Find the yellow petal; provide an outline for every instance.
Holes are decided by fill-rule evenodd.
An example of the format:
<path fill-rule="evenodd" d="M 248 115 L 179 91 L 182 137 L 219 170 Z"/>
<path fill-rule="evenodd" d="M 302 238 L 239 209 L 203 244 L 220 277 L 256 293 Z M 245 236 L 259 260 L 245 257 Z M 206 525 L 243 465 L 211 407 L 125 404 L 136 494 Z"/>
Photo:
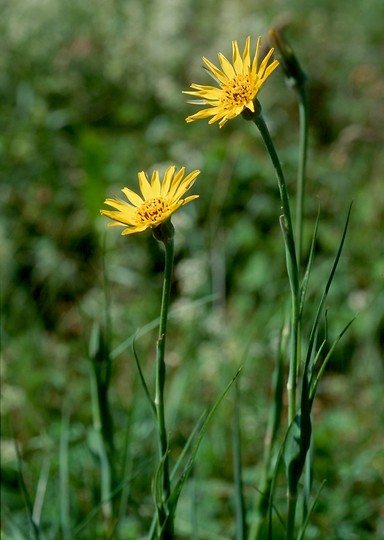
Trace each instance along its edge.
<path fill-rule="evenodd" d="M 244 69 L 243 74 L 246 74 L 250 65 L 250 44 L 251 40 L 249 35 L 246 40 L 246 41 L 243 53 L 243 61 Z"/>
<path fill-rule="evenodd" d="M 154 197 L 158 197 L 160 196 L 161 188 L 159 176 L 159 172 L 156 170 L 154 170 L 151 180 L 151 186 L 152 196 Z"/>
<path fill-rule="evenodd" d="M 258 71 L 258 76 L 261 78 L 263 78 L 263 76 L 269 61 L 273 53 L 274 49 L 271 49 L 263 60 Z"/>
<path fill-rule="evenodd" d="M 229 80 L 233 79 L 236 75 L 234 68 L 227 58 L 221 53 L 218 54 L 218 55 L 221 67 L 222 67 L 223 71 Z"/>
<path fill-rule="evenodd" d="M 212 116 L 212 109 L 204 109 L 192 115 L 187 117 L 186 120 L 187 123 L 193 122 L 193 121 L 206 118 L 210 116 Z"/>
<path fill-rule="evenodd" d="M 261 44 L 261 37 L 258 37 L 258 40 L 256 46 L 255 54 L 252 65 L 252 71 L 255 75 L 257 73 L 257 69 L 259 56 Z"/>
<path fill-rule="evenodd" d="M 128 224 L 124 223 L 122 223 L 114 221 L 112 222 L 110 222 L 106 225 L 109 227 L 115 227 L 117 226 L 124 227 Z"/>
<path fill-rule="evenodd" d="M 175 191 L 173 195 L 173 201 L 177 201 L 182 197 L 185 192 L 191 188 L 200 172 L 199 170 L 195 170 L 182 180 L 179 185 Z"/>
<path fill-rule="evenodd" d="M 123 211 L 126 207 L 130 208 L 129 204 L 123 201 L 107 198 L 104 202 L 104 204 L 106 204 L 118 210 Z"/>
<path fill-rule="evenodd" d="M 188 204 L 186 203 L 190 202 L 195 199 L 199 198 L 199 195 L 192 195 L 190 196 L 189 196 L 184 199 L 183 198 L 182 205 Z"/>
<path fill-rule="evenodd" d="M 229 119 L 230 118 L 224 117 L 219 123 L 219 128 L 222 128 Z M 213 123 L 214 120 L 213 119 L 209 121 L 209 123 Z"/>
<path fill-rule="evenodd" d="M 147 229 L 148 227 L 148 225 L 140 225 L 142 226 L 137 226 L 124 229 L 121 234 L 123 235 L 127 235 L 139 232 L 141 232 Z"/>
<path fill-rule="evenodd" d="M 131 222 L 130 216 L 126 216 L 123 214 L 118 212 L 105 210 L 101 210 L 101 214 L 106 216 L 115 221 L 116 221 L 120 224 L 130 224 Z M 112 223 L 108 225 L 112 226 Z"/>
<path fill-rule="evenodd" d="M 220 82 L 221 83 L 225 83 L 227 80 L 227 76 L 221 71 L 212 63 L 206 58 L 204 56 L 203 59 L 204 62 L 212 72 L 215 76 Z"/>
<path fill-rule="evenodd" d="M 122 189 L 122 192 L 125 194 L 127 198 L 133 205 L 137 207 L 141 205 L 143 203 L 143 199 L 136 193 L 129 189 L 129 188 L 126 187 Z"/>
<path fill-rule="evenodd" d="M 243 62 L 241 58 L 239 50 L 237 40 L 233 41 L 232 40 L 233 59 L 233 63 L 236 74 L 242 74 L 243 72 Z"/>
<path fill-rule="evenodd" d="M 190 86 L 196 90 L 194 91 L 184 91 L 184 93 L 199 97 L 204 97 L 208 99 L 220 99 L 220 98 L 222 94 L 222 89 L 211 86 L 193 85 Z"/>
<path fill-rule="evenodd" d="M 138 173 L 138 175 L 139 183 L 141 192 L 145 200 L 151 199 L 153 195 L 152 191 L 151 186 L 144 171 L 142 171 Z"/>
<path fill-rule="evenodd" d="M 175 193 L 177 190 L 181 182 L 182 182 L 185 171 L 185 167 L 183 167 L 174 177 L 167 196 L 168 200 L 174 202 L 175 197 Z"/>
<path fill-rule="evenodd" d="M 164 197 L 168 195 L 173 177 L 175 172 L 176 168 L 175 166 L 169 166 L 164 175 L 163 181 L 162 183 L 160 195 Z"/>
<path fill-rule="evenodd" d="M 267 79 L 272 72 L 278 67 L 279 63 L 277 60 L 274 60 L 270 66 L 268 66 L 264 74 L 263 79 L 263 80 Z"/>

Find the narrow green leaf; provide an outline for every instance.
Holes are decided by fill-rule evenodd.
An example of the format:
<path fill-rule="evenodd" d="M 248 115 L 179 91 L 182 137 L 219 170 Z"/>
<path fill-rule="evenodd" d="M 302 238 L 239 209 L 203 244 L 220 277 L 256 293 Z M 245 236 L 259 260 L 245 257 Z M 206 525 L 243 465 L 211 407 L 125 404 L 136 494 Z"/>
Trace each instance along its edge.
<path fill-rule="evenodd" d="M 283 454 L 286 467 L 286 471 L 289 491 L 293 493 L 297 493 L 298 484 L 304 468 L 307 453 L 310 447 L 312 433 L 311 410 L 311 403 L 309 397 L 309 383 L 307 370 L 304 369 L 302 379 L 302 387 L 300 403 L 300 410 L 289 427 L 284 446 Z"/>
<path fill-rule="evenodd" d="M 298 296 L 299 288 L 299 276 L 294 243 L 290 235 L 290 232 L 286 224 L 286 216 L 281 215 L 279 219 L 280 225 L 282 232 L 284 241 L 286 256 L 286 264 L 290 286 L 292 294 L 295 298 Z"/>
<path fill-rule="evenodd" d="M 310 509 L 306 516 L 306 518 L 303 524 L 299 533 L 298 538 L 297 540 L 304 540 L 304 537 L 306 529 L 309 523 L 315 507 L 317 503 L 320 496 L 322 490 L 326 482 L 324 479 L 321 485 Z"/>
<path fill-rule="evenodd" d="M 190 474 L 198 451 L 209 424 L 219 406 L 242 370 L 242 365 L 236 373 L 217 400 L 209 412 L 203 424 L 199 433 L 198 438 L 193 448 L 188 461 L 171 494 L 169 502 L 169 511 L 175 513 L 177 503 L 184 485 Z"/>
<path fill-rule="evenodd" d="M 202 428 L 204 422 L 204 418 L 207 416 L 207 412 L 204 411 L 197 422 L 194 428 L 190 434 L 173 468 L 170 476 L 172 481 L 176 478 L 178 470 L 179 470 L 183 462 L 186 457 L 188 452 L 191 447 L 196 435 Z"/>
<path fill-rule="evenodd" d="M 320 210 L 319 208 L 317 215 L 314 231 L 311 244 L 306 270 L 301 284 L 300 293 L 299 314 L 300 318 L 302 317 L 304 306 L 307 289 L 312 268 L 315 255 L 315 251 L 317 236 L 320 214 Z"/>
<path fill-rule="evenodd" d="M 110 436 L 106 434 L 109 428 L 105 429 L 105 422 L 109 415 L 104 413 L 108 410 L 108 405 L 106 401 L 102 406 L 100 399 L 102 395 L 99 383 L 100 381 L 95 368 L 94 362 L 92 362 L 92 369 L 90 369 L 90 376 L 91 396 L 93 424 L 92 428 L 88 430 L 88 442 L 92 451 L 96 454 L 99 461 L 101 481 L 101 492 L 100 496 L 103 512 L 106 517 L 112 515 L 111 494 L 113 473 L 111 460 L 112 458 L 112 446 Z"/>
<path fill-rule="evenodd" d="M 315 397 L 317 388 L 323 373 L 338 343 L 357 317 L 353 317 L 347 324 L 340 333 L 334 341 L 331 346 L 315 378 L 311 383 L 310 396 L 310 402 L 312 406 L 312 404 Z"/>
<path fill-rule="evenodd" d="M 318 307 L 312 327 L 309 340 L 307 355 L 306 359 L 306 363 L 309 363 L 314 345 L 317 329 L 319 324 L 320 316 L 322 312 L 323 307 L 328 295 L 330 287 L 332 283 L 338 264 L 341 255 L 345 240 L 350 218 L 352 207 L 352 203 L 351 203 L 348 211 L 347 218 L 338 250 L 328 279 Z"/>
<path fill-rule="evenodd" d="M 315 356 L 311 362 L 310 363 L 310 368 L 308 371 L 308 375 L 310 379 L 311 380 L 313 376 L 313 372 L 315 367 L 326 344 L 326 339 L 324 339 L 321 344 Z"/>
<path fill-rule="evenodd" d="M 135 338 L 132 343 L 132 349 L 136 364 L 139 374 L 142 385 L 149 403 L 153 412 L 156 418 L 156 409 L 155 404 L 150 394 L 141 366 L 136 350 L 135 343 Z"/>
<path fill-rule="evenodd" d="M 51 464 L 51 459 L 45 456 L 42 465 L 38 483 L 33 507 L 32 518 L 34 522 L 39 527 L 40 525 L 41 515 L 44 503 L 48 482 L 49 475 Z"/>

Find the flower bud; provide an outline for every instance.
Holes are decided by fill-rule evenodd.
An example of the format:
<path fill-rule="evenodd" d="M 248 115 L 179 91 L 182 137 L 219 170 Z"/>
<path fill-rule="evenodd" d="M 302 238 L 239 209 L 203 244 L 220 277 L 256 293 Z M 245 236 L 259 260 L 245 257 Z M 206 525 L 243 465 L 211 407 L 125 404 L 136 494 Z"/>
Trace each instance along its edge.
<path fill-rule="evenodd" d="M 300 91 L 304 88 L 307 78 L 292 48 L 281 30 L 273 29 L 269 33 L 271 43 L 279 53 L 280 57 L 280 63 L 284 73 L 288 81 L 288 83 Z"/>

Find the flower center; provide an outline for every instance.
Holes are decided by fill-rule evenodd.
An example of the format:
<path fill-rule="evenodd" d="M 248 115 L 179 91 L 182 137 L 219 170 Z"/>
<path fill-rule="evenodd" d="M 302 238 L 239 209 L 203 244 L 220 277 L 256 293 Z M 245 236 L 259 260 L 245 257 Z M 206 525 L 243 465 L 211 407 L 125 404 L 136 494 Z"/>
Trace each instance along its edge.
<path fill-rule="evenodd" d="M 161 197 L 146 200 L 137 210 L 137 216 L 139 221 L 143 223 L 156 223 L 163 215 L 169 211 L 169 206 L 167 201 Z"/>
<path fill-rule="evenodd" d="M 240 74 L 234 78 L 227 83 L 222 85 L 223 91 L 222 102 L 224 106 L 233 106 L 244 105 L 248 103 L 253 99 L 252 90 L 249 76 Z"/>

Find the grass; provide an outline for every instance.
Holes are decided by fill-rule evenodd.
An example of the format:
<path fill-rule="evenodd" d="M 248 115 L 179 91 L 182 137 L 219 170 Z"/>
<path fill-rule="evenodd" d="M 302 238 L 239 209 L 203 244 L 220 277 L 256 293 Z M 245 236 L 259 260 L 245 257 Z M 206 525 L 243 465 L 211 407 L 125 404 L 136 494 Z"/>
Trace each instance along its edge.
<path fill-rule="evenodd" d="M 58 0 L 32 4 L 23 1 L 0 4 L 2 56 L 0 61 L 2 194 L 0 241 L 2 313 L 1 343 L 2 355 L 2 532 L 5 538 L 107 538 L 111 525 L 101 505 L 99 451 L 92 406 L 89 347 L 94 324 L 105 330 L 105 271 L 108 278 L 112 368 L 109 396 L 115 430 L 118 499 L 121 503 L 120 539 L 136 539 L 146 535 L 154 512 L 150 487 L 156 452 L 154 424 L 138 375 L 130 345 L 120 346 L 142 329 L 135 346 L 149 385 L 153 385 L 154 346 L 162 280 L 162 253 L 149 234 L 126 239 L 105 230 L 105 221 L 98 213 L 104 199 L 135 180 L 137 170 L 174 162 L 202 169 L 198 203 L 176 214 L 175 270 L 168 341 L 167 419 L 176 459 L 204 408 L 213 404 L 245 357 L 247 362 L 239 381 L 241 446 L 246 502 L 251 506 L 260 472 L 276 346 L 283 315 L 275 305 L 288 294 L 278 220 L 279 203 L 275 180 L 261 142 L 257 145 L 253 127 L 237 119 L 220 130 L 199 124 L 187 127 L 183 119 L 192 112 L 180 92 L 201 77 L 201 55 L 215 60 L 218 49 L 228 54 L 230 40 L 261 33 L 265 42 L 267 31 L 277 21 L 289 21 L 288 34 L 309 76 L 311 109 L 307 220 L 303 239 L 307 255 L 319 205 L 321 214 L 315 267 L 308 293 L 309 309 L 318 292 L 316 284 L 324 283 L 341 235 L 349 202 L 355 202 L 343 256 L 327 303 L 331 341 L 357 311 L 357 319 L 339 345 L 323 379 L 313 413 L 315 426 L 315 494 L 325 480 L 306 537 L 345 540 L 379 538 L 384 534 L 382 520 L 384 471 L 382 402 L 384 303 L 382 152 L 382 2 L 306 2 L 298 1 L 282 13 L 282 2 L 242 2 L 238 8 L 231 2 L 157 2 L 65 3 Z M 194 538 L 193 523 L 199 523 L 195 538 L 235 538 L 232 432 L 234 397 L 232 390 L 218 409 L 202 443 L 192 476 L 179 503 L 176 524 L 182 538 Z M 298 134 L 296 105 L 279 72 L 262 95 L 263 107 L 286 172 L 290 191 L 294 189 Z M 279 484 L 276 497 L 285 499 L 284 486 Z"/>

